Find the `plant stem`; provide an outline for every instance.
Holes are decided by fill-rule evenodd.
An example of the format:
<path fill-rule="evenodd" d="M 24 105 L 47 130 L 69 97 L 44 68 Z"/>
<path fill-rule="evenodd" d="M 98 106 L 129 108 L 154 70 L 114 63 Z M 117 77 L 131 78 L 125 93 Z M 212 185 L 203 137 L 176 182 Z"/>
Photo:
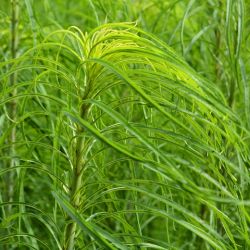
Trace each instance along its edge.
<path fill-rule="evenodd" d="M 84 131 L 82 127 L 78 127 L 77 129 L 76 136 L 75 151 L 73 175 L 72 177 L 71 186 L 70 201 L 74 208 L 77 209 L 80 205 L 81 201 L 80 196 L 81 198 L 81 194 L 80 190 L 82 187 L 82 178 L 85 161 L 83 156 L 84 150 L 84 138 L 82 135 Z M 75 241 L 76 227 L 76 223 L 74 222 L 69 222 L 71 223 L 67 224 L 65 232 L 64 247 L 65 250 L 72 250 L 74 249 Z M 81 117 L 84 117 L 86 113 L 86 109 L 82 106 L 81 113 Z M 67 220 L 70 220 L 70 217 L 68 217 Z"/>
<path fill-rule="evenodd" d="M 77 209 L 79 207 L 80 203 L 80 195 L 79 191 L 82 185 L 82 175 L 84 163 L 82 155 L 82 153 L 84 145 L 83 138 L 78 136 L 76 144 L 75 167 L 74 166 L 72 181 L 71 186 L 70 201 L 73 206 Z M 74 244 L 76 228 L 76 222 L 72 222 L 67 225 L 66 230 L 64 249 L 67 250 L 73 250 L 74 248 Z M 78 131 L 78 135 L 82 132 Z M 68 216 L 68 220 L 70 219 Z"/>
<path fill-rule="evenodd" d="M 215 46 L 216 44 L 215 50 L 215 54 L 217 63 L 215 65 L 215 70 L 216 82 L 219 83 L 220 83 L 221 79 L 221 64 L 220 66 L 221 50 L 222 41 L 221 26 L 223 25 L 222 20 L 223 22 L 223 12 L 219 12 L 218 15 L 218 24 L 215 29 Z M 220 9 L 224 9 L 222 1 L 219 1 L 218 4 L 218 8 Z"/>
<path fill-rule="evenodd" d="M 13 60 L 17 57 L 18 43 L 18 32 L 19 10 L 19 0 L 12 0 L 11 3 L 11 45 L 10 43 L 11 51 L 11 56 Z M 9 165 L 10 169 L 16 165 L 15 151 L 16 133 L 16 126 L 13 126 L 9 138 L 10 146 L 11 144 L 10 151 L 10 155 L 11 157 Z M 9 202 L 13 201 L 14 183 L 14 172 L 10 171 L 7 177 L 7 199 Z M 15 99 L 14 99 L 10 102 L 9 107 L 9 116 L 12 122 L 15 122 L 17 114 L 17 104 Z M 14 73 L 10 75 L 10 86 L 15 86 L 17 79 L 17 74 L 15 71 Z M 12 96 L 16 96 L 17 92 L 16 88 L 13 88 L 13 90 L 11 94 Z M 9 203 L 8 210 L 8 215 L 9 213 L 10 215 L 12 206 Z"/>

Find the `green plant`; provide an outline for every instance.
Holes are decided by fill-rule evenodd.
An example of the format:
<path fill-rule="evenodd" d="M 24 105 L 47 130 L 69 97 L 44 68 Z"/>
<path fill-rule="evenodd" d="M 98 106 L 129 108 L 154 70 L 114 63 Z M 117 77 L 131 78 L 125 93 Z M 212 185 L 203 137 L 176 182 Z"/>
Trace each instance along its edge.
<path fill-rule="evenodd" d="M 199 6 L 193 1 L 178 1 L 167 4 L 163 1 L 138 1 L 134 7 L 132 2 L 117 1 L 119 8 L 114 10 L 114 1 L 108 1 L 104 7 L 104 1 L 82 1 L 74 7 L 85 8 L 96 17 L 84 14 L 82 18 L 86 26 L 86 34 L 75 25 L 65 29 L 60 26 L 76 22 L 79 13 L 74 9 L 75 16 L 66 13 L 72 9 L 59 1 L 39 3 L 35 8 L 33 1 L 13 1 L 12 7 L 7 4 L 15 17 L 18 5 L 27 15 L 20 16 L 18 25 L 12 16 L 12 44 L 1 48 L 2 61 L 0 65 L 1 92 L 0 149 L 1 205 L 0 244 L 3 249 L 224 249 L 249 249 L 249 147 L 249 70 L 248 61 L 249 49 L 244 45 L 249 40 L 243 30 L 249 20 L 244 20 L 244 9 L 250 7 L 240 0 L 233 2 L 228 0 L 226 5 L 220 0 L 216 8 L 210 2 Z M 204 17 L 214 13 L 215 21 L 200 29 L 199 17 L 187 20 L 202 9 Z M 152 19 L 156 12 L 163 19 L 169 14 L 172 33 L 166 34 L 157 19 Z M 40 21 L 45 27 L 39 29 L 38 10 L 47 9 L 49 17 Z M 170 42 L 181 41 L 171 45 L 183 55 L 185 59 L 163 41 L 168 37 Z M 3 29 L 2 41 L 9 41 L 7 27 Z M 211 48 L 207 40 L 214 36 L 216 45 Z M 133 22 L 119 22 L 120 18 L 129 21 L 138 20 L 139 26 Z M 2 20 L 9 19 L 3 12 Z M 180 33 L 175 37 L 178 28 Z"/>

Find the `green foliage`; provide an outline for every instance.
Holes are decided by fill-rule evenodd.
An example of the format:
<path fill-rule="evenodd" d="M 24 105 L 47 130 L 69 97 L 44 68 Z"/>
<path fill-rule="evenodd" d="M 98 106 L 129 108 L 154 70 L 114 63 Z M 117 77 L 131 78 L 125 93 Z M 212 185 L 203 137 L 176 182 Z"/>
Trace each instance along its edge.
<path fill-rule="evenodd" d="M 172 1 L 156 0 L 126 1 L 120 0 L 50 1 L 3 1 L 0 19 L 1 24 L 0 47 L 0 210 L 0 249 L 170 249 L 212 249 L 231 250 L 250 249 L 249 227 L 250 221 L 249 176 L 250 96 L 249 39 L 250 29 L 248 13 L 250 5 L 242 0 L 212 1 Z"/>

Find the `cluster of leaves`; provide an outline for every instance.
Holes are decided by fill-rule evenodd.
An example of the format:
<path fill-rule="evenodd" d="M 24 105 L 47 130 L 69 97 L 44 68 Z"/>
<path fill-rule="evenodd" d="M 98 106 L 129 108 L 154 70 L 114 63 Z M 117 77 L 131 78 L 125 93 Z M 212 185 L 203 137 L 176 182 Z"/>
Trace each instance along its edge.
<path fill-rule="evenodd" d="M 195 0 L 185 1 L 144 0 L 132 1 L 113 0 L 101 1 L 49 1 L 13 0 L 11 4 L 4 0 L 1 13 L 0 82 L 0 249 L 208 249 L 250 249 L 249 227 L 250 221 L 249 173 L 250 95 L 249 40 L 249 18 L 246 14 L 250 6 L 242 0 L 204 1 L 200 6 Z"/>

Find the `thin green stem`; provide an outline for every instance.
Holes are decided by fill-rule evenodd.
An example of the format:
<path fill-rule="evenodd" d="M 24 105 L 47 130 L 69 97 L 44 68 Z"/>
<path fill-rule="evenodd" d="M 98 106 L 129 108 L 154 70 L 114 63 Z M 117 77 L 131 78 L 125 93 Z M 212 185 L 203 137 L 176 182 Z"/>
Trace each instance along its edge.
<path fill-rule="evenodd" d="M 75 151 L 74 162 L 74 167 L 73 172 L 70 189 L 71 189 L 70 194 L 70 202 L 76 210 L 77 209 L 78 209 L 81 203 L 81 196 L 80 189 L 82 188 L 83 182 L 82 177 L 85 164 L 85 160 L 83 155 L 84 153 L 85 147 L 83 134 L 84 130 L 82 127 L 78 126 L 77 128 L 76 135 Z M 67 250 L 73 250 L 75 245 L 76 223 L 77 222 L 69 222 L 66 226 L 65 230 L 64 249 Z M 81 113 L 81 117 L 85 117 L 86 113 L 86 109 L 82 106 Z M 66 221 L 70 221 L 70 217 L 68 217 Z"/>
<path fill-rule="evenodd" d="M 19 0 L 12 0 L 11 3 L 11 42 L 10 46 L 11 50 L 11 56 L 13 60 L 17 57 L 18 45 L 18 33 L 19 11 Z M 16 126 L 13 126 L 9 138 L 10 146 L 11 144 L 10 151 L 11 159 L 9 163 L 9 167 L 11 168 L 15 166 L 16 164 L 16 156 L 15 158 L 16 151 L 15 147 L 16 137 Z M 14 184 L 14 172 L 10 171 L 7 177 L 7 200 L 10 202 L 14 201 L 13 200 Z M 9 116 L 11 120 L 11 122 L 15 122 L 17 114 L 17 104 L 16 99 L 13 99 L 9 104 Z M 17 79 L 17 74 L 15 71 L 14 73 L 10 75 L 10 86 L 15 86 Z M 17 90 L 15 87 L 10 95 L 15 96 L 17 95 Z M 11 203 L 8 207 L 8 215 L 9 213 L 10 215 L 12 206 L 11 207 Z"/>
<path fill-rule="evenodd" d="M 83 132 L 80 128 L 77 132 L 78 136 L 76 140 L 75 157 L 75 166 L 74 166 L 72 179 L 71 186 L 70 201 L 73 206 L 77 209 L 79 206 L 81 201 L 80 199 L 80 195 L 79 190 L 81 189 L 82 185 L 82 177 L 84 165 L 83 153 L 84 145 L 84 139 L 80 134 Z M 74 222 L 70 222 L 66 227 L 65 233 L 64 248 L 66 250 L 72 250 L 74 249 L 75 239 L 76 227 L 76 223 Z M 70 220 L 70 217 L 68 217 L 67 220 Z"/>

